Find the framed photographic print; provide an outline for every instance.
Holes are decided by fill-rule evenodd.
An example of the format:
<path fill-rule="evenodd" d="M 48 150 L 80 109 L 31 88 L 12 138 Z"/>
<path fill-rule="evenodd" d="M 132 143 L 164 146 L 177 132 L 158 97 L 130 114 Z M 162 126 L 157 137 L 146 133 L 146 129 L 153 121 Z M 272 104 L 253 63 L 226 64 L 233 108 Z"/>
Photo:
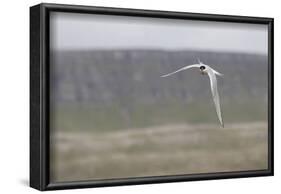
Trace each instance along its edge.
<path fill-rule="evenodd" d="M 48 4 L 40 4 L 30 8 L 30 186 L 40 190 L 46 190 L 125 185 L 197 180 L 266 176 L 273 175 L 273 18 L 202 14 L 83 6 Z"/>

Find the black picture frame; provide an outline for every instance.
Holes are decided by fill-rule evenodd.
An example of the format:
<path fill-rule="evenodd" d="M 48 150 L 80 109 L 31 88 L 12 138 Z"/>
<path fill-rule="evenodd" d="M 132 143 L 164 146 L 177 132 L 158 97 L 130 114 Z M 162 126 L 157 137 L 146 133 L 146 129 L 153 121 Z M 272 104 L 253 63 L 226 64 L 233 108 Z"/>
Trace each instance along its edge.
<path fill-rule="evenodd" d="M 70 5 L 48 4 L 44 3 L 30 7 L 30 186 L 39 190 L 46 190 L 67 189 L 96 187 L 126 185 L 161 183 L 217 179 L 268 176 L 272 176 L 274 171 L 274 159 L 273 146 L 274 136 L 273 131 L 274 119 L 273 114 L 274 104 L 273 93 L 274 89 L 273 86 L 274 74 L 273 59 L 274 55 L 273 36 L 274 21 L 273 18 L 250 17 L 206 14 L 146 10 L 86 6 Z M 205 21 L 217 21 L 239 23 L 245 23 L 264 24 L 268 25 L 268 131 L 268 169 L 264 170 L 235 172 L 213 173 L 202 174 L 182 175 L 165 176 L 138 178 L 113 179 L 97 181 L 79 181 L 71 182 L 51 183 L 49 179 L 49 171 L 50 167 L 49 160 L 49 144 L 50 140 L 49 123 L 50 112 L 49 85 L 50 74 L 49 67 L 49 14 L 54 11 L 59 12 L 88 13 L 114 15 L 148 17 L 176 19 L 198 20 Z"/>

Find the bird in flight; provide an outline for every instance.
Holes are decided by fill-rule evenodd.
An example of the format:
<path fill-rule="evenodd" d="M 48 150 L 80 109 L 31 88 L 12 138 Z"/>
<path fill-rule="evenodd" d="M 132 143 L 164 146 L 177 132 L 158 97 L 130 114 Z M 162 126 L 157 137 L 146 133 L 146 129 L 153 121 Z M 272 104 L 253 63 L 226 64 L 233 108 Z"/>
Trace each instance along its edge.
<path fill-rule="evenodd" d="M 199 68 L 200 71 L 202 75 L 207 75 L 209 76 L 211 89 L 212 94 L 216 110 L 217 115 L 220 123 L 222 127 L 224 127 L 224 123 L 222 117 L 220 105 L 220 101 L 218 92 L 216 75 L 221 76 L 223 76 L 224 75 L 216 71 L 209 66 L 205 64 L 203 64 L 198 58 L 198 64 L 189 65 L 175 71 L 171 73 L 161 76 L 162 77 L 167 77 L 177 73 L 194 67 Z"/>

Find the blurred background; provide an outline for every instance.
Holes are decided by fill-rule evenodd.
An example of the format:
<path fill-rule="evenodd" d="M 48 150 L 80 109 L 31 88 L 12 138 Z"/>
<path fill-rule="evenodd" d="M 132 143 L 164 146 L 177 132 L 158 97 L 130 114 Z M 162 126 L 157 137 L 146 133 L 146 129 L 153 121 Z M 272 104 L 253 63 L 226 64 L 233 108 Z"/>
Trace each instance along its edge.
<path fill-rule="evenodd" d="M 52 13 L 51 18 L 51 159 L 51 182 L 87 180 L 169 175 L 254 170 L 267 169 L 267 102 L 268 83 L 267 56 L 267 29 L 265 25 L 228 23 L 113 16 L 61 13 Z M 159 77 L 187 65 L 197 63 L 197 58 L 224 75 L 224 77 L 218 77 L 218 85 L 225 128 L 221 128 L 214 107 L 208 76 L 202 76 L 197 69 L 191 69 L 166 78 Z"/>

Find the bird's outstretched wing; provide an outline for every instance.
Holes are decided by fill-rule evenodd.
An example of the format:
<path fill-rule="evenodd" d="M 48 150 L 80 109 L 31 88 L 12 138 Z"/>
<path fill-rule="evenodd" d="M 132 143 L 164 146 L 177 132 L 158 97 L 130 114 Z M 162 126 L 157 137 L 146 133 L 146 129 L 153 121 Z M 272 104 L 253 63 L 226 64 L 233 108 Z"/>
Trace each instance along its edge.
<path fill-rule="evenodd" d="M 167 77 L 181 71 L 191 68 L 196 67 L 200 67 L 200 65 L 198 64 L 192 64 L 194 65 L 189 65 L 175 71 L 171 73 L 160 76 L 163 77 Z"/>
<path fill-rule="evenodd" d="M 223 126 L 221 127 L 224 127 L 224 123 L 222 117 L 220 105 L 219 92 L 218 94 L 217 83 L 216 74 L 217 74 L 219 73 L 214 70 L 210 68 L 207 69 L 207 70 L 209 78 L 210 78 L 210 84 L 213 98 L 217 114 L 219 120 L 221 125 Z M 219 75 L 223 75 L 221 74 L 219 74 Z"/>

